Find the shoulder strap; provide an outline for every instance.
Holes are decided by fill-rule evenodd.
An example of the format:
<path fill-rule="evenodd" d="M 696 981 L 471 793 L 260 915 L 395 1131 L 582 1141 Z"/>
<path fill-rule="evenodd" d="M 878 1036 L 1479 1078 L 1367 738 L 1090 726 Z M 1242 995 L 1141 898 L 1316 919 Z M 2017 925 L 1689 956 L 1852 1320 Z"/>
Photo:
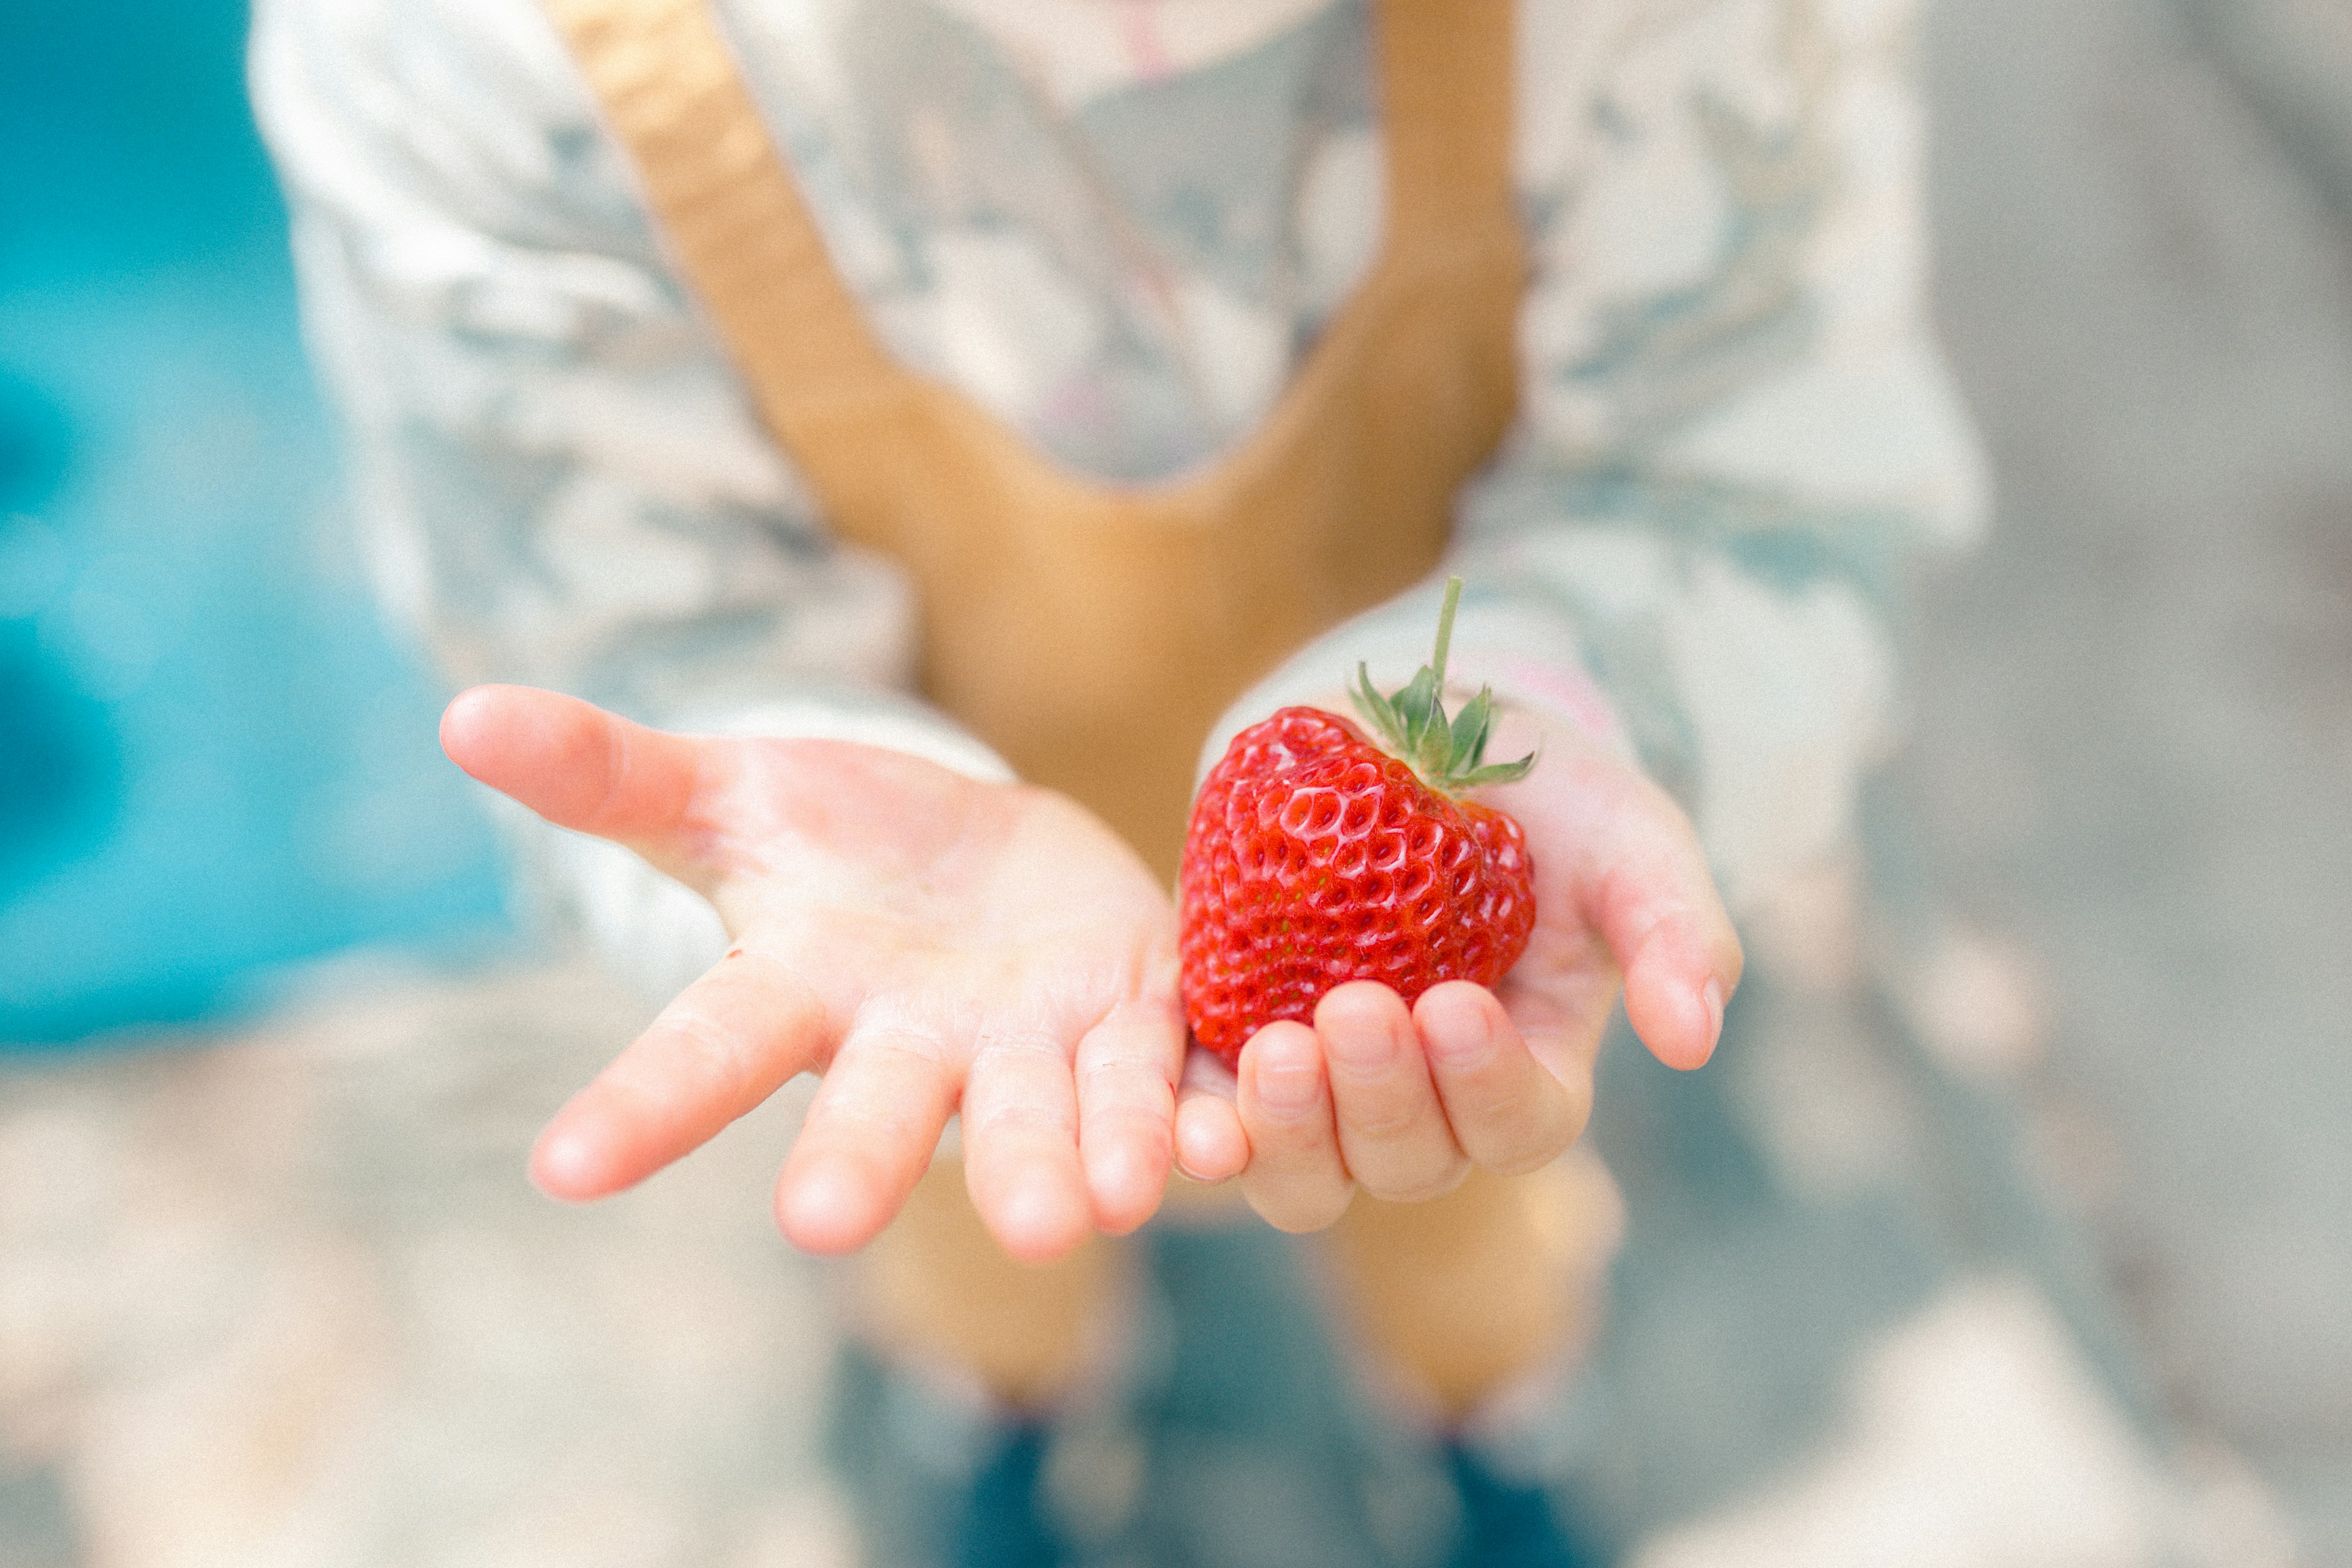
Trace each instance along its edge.
<path fill-rule="evenodd" d="M 1465 233 L 1486 235 L 1494 222 L 1514 223 L 1515 0 L 1376 0 L 1391 244 L 1444 242 Z"/>
<path fill-rule="evenodd" d="M 791 441 L 794 409 L 854 402 L 887 389 L 906 374 L 868 325 L 862 306 L 835 270 L 823 237 L 770 137 L 708 0 L 542 0 L 636 170 L 661 233 L 779 434 Z M 1389 243 L 1441 244 L 1511 214 L 1513 0 L 1376 0 L 1389 175 Z"/>
<path fill-rule="evenodd" d="M 772 420 L 798 402 L 829 403 L 863 396 L 900 373 L 833 266 L 825 243 L 769 135 L 708 0 L 543 0 L 635 169 L 663 238 Z"/>

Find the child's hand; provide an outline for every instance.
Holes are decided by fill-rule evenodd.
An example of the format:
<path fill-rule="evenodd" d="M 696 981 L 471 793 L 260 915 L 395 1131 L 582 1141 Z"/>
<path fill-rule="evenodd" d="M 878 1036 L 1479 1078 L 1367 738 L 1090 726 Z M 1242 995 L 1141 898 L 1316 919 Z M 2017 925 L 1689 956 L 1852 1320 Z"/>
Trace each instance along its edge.
<path fill-rule="evenodd" d="M 1648 778 L 1565 726 L 1512 714 L 1499 721 L 1492 754 L 1513 757 L 1542 746 L 1541 762 L 1525 780 L 1480 791 L 1477 797 L 1514 816 L 1525 831 L 1536 871 L 1537 923 L 1528 951 L 1493 993 L 1462 981 L 1433 986 L 1409 1011 L 1392 989 L 1367 981 L 1337 987 L 1318 1006 L 1313 1026 L 1278 1022 L 1257 1032 L 1242 1052 L 1235 1103 L 1187 1103 L 1185 1150 L 1214 1148 L 1234 1132 L 1212 1130 L 1220 1117 L 1236 1117 L 1251 1153 L 1241 1184 L 1253 1207 L 1285 1230 L 1316 1230 L 1337 1220 L 1355 1186 L 1391 1202 L 1432 1198 L 1451 1190 L 1471 1168 L 1520 1173 L 1553 1161 L 1580 1136 L 1591 1107 L 1593 1060 L 1622 983 L 1633 1027 L 1661 1062 L 1695 1068 L 1711 1055 L 1743 956 L 1693 830 L 1677 805 Z"/>
<path fill-rule="evenodd" d="M 552 1120 L 533 1153 L 533 1178 L 554 1196 L 588 1199 L 626 1187 L 695 1148 L 803 1070 L 824 1076 L 776 1189 L 778 1223 L 796 1245 L 827 1254 L 861 1247 L 890 1220 L 929 1161 L 948 1117 L 961 1110 L 967 1178 L 978 1213 L 1013 1255 L 1038 1260 L 1063 1253 L 1095 1230 L 1129 1231 L 1157 1209 L 1171 1169 L 1174 1091 L 1186 1038 L 1177 992 L 1173 910 L 1150 873 L 1113 833 L 1065 797 L 1034 788 L 982 784 L 903 753 L 835 742 L 705 739 L 646 730 L 571 698 L 530 689 L 486 686 L 459 696 L 443 719 L 443 745 L 462 768 L 559 825 L 618 841 L 710 898 L 732 935 L 734 948 Z"/>

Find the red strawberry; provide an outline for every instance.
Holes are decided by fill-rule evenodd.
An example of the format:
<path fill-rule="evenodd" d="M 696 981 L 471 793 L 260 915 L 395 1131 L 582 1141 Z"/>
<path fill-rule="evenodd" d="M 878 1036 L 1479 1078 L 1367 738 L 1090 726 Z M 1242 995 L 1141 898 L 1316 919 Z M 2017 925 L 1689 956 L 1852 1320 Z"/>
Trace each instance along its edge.
<path fill-rule="evenodd" d="M 1350 979 L 1373 979 L 1390 985 L 1409 1002 L 1445 979 L 1493 984 L 1525 951 L 1535 918 L 1531 864 L 1519 826 L 1506 814 L 1456 797 L 1467 787 L 1523 777 L 1536 760 L 1481 764 L 1492 717 L 1491 692 L 1483 689 L 1449 723 L 1441 701 L 1446 653 L 1461 583 L 1449 580 L 1433 661 L 1391 699 L 1378 694 L 1360 664 L 1351 700 L 1387 746 L 1375 745 L 1354 722 L 1313 708 L 1290 706 L 1240 732 L 1204 782 L 1192 815 L 1180 877 L 1181 991 L 1194 1037 L 1231 1065 L 1256 1029 L 1277 1019 L 1307 1019 L 1325 993 Z"/>

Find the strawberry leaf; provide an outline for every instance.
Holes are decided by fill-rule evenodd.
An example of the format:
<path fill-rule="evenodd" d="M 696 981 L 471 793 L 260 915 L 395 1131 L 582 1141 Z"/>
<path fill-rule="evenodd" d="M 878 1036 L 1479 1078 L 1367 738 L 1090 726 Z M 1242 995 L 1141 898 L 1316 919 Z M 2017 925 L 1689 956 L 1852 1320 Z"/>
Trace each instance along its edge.
<path fill-rule="evenodd" d="M 1441 779 L 1447 771 L 1452 751 L 1452 741 L 1449 724 L 1440 699 L 1433 705 L 1414 758 L 1416 769 L 1425 779 Z"/>
<path fill-rule="evenodd" d="M 1538 762 L 1538 753 L 1531 753 L 1512 763 L 1487 764 L 1476 768 L 1456 780 L 1456 787 L 1463 789 L 1473 788 L 1486 784 L 1515 782 L 1527 776 Z"/>
<path fill-rule="evenodd" d="M 1453 721 L 1451 752 L 1443 766 L 1447 776 L 1462 776 L 1479 766 L 1491 727 L 1493 717 L 1491 689 L 1483 687 Z"/>
<path fill-rule="evenodd" d="M 1495 722 L 1491 688 L 1483 688 L 1450 721 L 1444 707 L 1444 679 L 1453 625 L 1461 593 L 1461 579 L 1448 578 L 1433 656 L 1402 690 L 1384 697 L 1371 682 L 1367 663 L 1360 661 L 1349 700 L 1390 752 L 1406 762 L 1428 785 L 1451 795 L 1482 784 L 1508 782 L 1526 775 L 1536 761 L 1534 753 L 1515 763 L 1487 765 L 1481 762 Z"/>
<path fill-rule="evenodd" d="M 1429 731 L 1432 713 L 1438 710 L 1440 698 L 1434 671 L 1423 665 L 1407 687 L 1396 695 L 1392 701 L 1404 724 L 1402 738 L 1407 756 L 1417 758 L 1422 754 L 1423 742 Z"/>
<path fill-rule="evenodd" d="M 1360 661 L 1357 685 L 1349 689 L 1350 700 L 1360 714 L 1380 737 L 1392 747 L 1402 746 L 1402 721 L 1392 705 L 1370 680 L 1368 666 Z"/>

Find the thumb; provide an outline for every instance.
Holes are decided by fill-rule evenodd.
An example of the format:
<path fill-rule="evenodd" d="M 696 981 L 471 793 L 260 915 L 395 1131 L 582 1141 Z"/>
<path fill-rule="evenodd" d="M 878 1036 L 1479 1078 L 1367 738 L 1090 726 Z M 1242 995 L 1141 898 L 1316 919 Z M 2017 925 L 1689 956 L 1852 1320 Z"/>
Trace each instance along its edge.
<path fill-rule="evenodd" d="M 449 704 L 441 720 L 440 738 L 445 752 L 466 773 L 557 826 L 627 844 L 659 864 L 686 858 L 685 832 L 710 742 L 646 728 L 575 698 L 529 687 L 488 685 L 464 691 Z"/>
<path fill-rule="evenodd" d="M 1678 806 L 1651 781 L 1637 777 L 1611 832 L 1600 837 L 1588 881 L 1592 918 L 1624 975 L 1624 1002 L 1629 1023 L 1654 1056 L 1669 1067 L 1690 1070 L 1705 1064 L 1719 1040 L 1726 1004 L 1740 980 L 1745 957 L 1696 834 Z"/>
<path fill-rule="evenodd" d="M 1563 746 L 1528 778 L 1490 793 L 1528 829 L 1538 868 L 1539 910 L 1555 900 L 1599 934 L 1623 976 L 1626 1015 L 1637 1035 L 1658 1059 L 1675 1068 L 1694 1068 L 1707 1061 L 1719 1037 L 1724 1008 L 1740 978 L 1744 956 L 1696 835 L 1675 799 L 1646 775 L 1613 755 Z"/>

